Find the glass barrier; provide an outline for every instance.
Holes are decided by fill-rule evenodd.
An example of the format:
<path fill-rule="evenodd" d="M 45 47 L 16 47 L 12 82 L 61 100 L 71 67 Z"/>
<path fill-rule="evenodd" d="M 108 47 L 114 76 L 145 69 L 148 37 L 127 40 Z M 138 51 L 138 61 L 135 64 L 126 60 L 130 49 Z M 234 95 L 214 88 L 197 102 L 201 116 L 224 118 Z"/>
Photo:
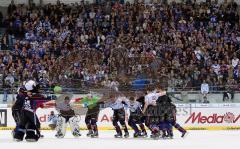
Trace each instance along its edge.
<path fill-rule="evenodd" d="M 210 91 L 210 92 L 206 94 L 202 94 L 201 91 L 187 90 L 179 90 L 177 91 L 168 91 L 167 94 L 171 99 L 174 103 L 227 103 L 240 103 L 240 92 L 238 91 L 229 90 L 221 91 L 222 90 L 216 91 Z M 73 94 L 76 99 L 80 96 L 86 95 L 90 93 L 90 94 L 94 94 L 98 96 L 106 96 L 106 98 L 115 91 L 108 89 L 96 89 L 76 88 L 63 88 L 62 90 L 62 94 L 69 93 Z M 6 103 L 7 104 L 11 104 L 15 101 L 17 93 L 17 88 L 0 88 L 0 104 Z M 142 96 L 144 95 L 144 91 L 140 90 L 132 90 L 125 88 L 127 89 L 118 91 L 119 96 L 120 95 L 133 96 L 137 97 Z M 53 89 L 48 88 L 45 88 L 41 89 L 40 94 L 44 94 L 44 95 L 52 98 L 55 94 L 54 95 Z"/>

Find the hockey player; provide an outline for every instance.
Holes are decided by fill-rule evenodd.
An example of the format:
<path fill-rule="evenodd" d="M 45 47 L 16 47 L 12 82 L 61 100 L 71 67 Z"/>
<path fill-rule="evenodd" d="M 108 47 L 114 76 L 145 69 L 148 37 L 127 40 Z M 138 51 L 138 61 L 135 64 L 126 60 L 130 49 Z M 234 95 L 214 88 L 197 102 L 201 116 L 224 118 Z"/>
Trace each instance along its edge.
<path fill-rule="evenodd" d="M 124 136 L 126 138 L 130 137 L 129 136 L 129 134 L 128 129 L 125 122 L 125 113 L 124 104 L 126 104 L 126 98 L 124 97 L 115 97 L 111 96 L 110 99 L 110 105 L 109 105 L 113 110 L 113 116 L 112 120 L 113 122 L 113 126 L 115 127 L 117 134 L 116 133 L 115 138 L 121 138 L 122 136 L 122 132 L 120 126 L 118 125 L 118 121 L 119 122 L 124 130 L 125 133 Z"/>
<path fill-rule="evenodd" d="M 97 121 L 100 110 L 99 109 L 99 104 L 97 104 L 91 107 L 88 107 L 88 108 L 85 119 L 85 123 L 87 126 L 88 131 L 87 136 L 92 137 L 98 137 L 98 132 Z"/>
<path fill-rule="evenodd" d="M 159 88 L 158 88 L 154 90 L 153 89 L 149 87 L 147 90 L 147 95 L 145 97 L 145 102 L 143 112 L 144 113 L 146 117 L 145 122 L 146 125 L 150 130 L 152 134 L 151 135 L 152 138 L 158 138 L 160 136 L 159 125 L 159 117 L 156 104 L 157 99 L 161 96 L 165 95 L 166 93 L 167 92 L 163 91 Z"/>
<path fill-rule="evenodd" d="M 88 108 L 85 119 L 85 122 L 87 126 L 88 130 L 87 136 L 89 136 L 93 138 L 96 137 L 98 137 L 98 129 L 97 125 L 98 117 L 100 110 L 100 105 L 104 103 L 105 102 L 98 101 L 95 103 L 93 103 L 87 106 Z"/>
<path fill-rule="evenodd" d="M 25 98 L 26 96 L 27 98 L 27 93 L 26 95 L 25 89 L 26 88 L 22 87 L 18 89 L 18 93 L 16 97 L 16 102 L 13 104 L 12 109 L 12 115 L 14 120 L 16 124 L 16 126 L 14 130 L 13 129 L 12 133 L 14 137 L 15 132 L 18 130 L 20 122 L 21 117 L 21 113 L 23 106 Z"/>
<path fill-rule="evenodd" d="M 144 123 L 145 124 L 146 117 L 143 112 L 142 112 L 143 114 L 141 118 L 141 122 L 142 124 L 140 126 L 142 130 L 141 135 L 141 136 L 146 137 L 148 136 L 146 130 L 144 132 L 145 127 Z M 141 107 L 141 111 L 143 111 L 143 109 L 145 105 L 145 97 L 143 96 L 139 96 L 141 97 L 137 98 L 136 102 L 137 101 L 140 103 Z M 144 95 L 146 95 L 145 93 Z"/>
<path fill-rule="evenodd" d="M 36 110 L 34 106 L 34 99 L 32 98 L 32 94 L 36 91 L 37 87 L 36 81 L 30 80 L 24 86 L 27 92 L 26 94 L 19 94 L 17 101 L 14 106 L 13 109 L 15 109 L 22 108 L 20 113 L 21 117 L 19 123 L 18 121 L 18 126 L 13 136 L 16 141 L 22 141 L 24 137 L 24 136 L 26 132 L 26 138 L 25 136 L 26 141 L 35 142 L 40 138 L 40 134 L 39 127 L 40 129 L 40 124 L 37 118 L 35 111 Z"/>
<path fill-rule="evenodd" d="M 162 136 L 163 138 L 168 137 L 173 138 L 172 126 L 173 127 L 174 127 L 182 133 L 181 137 L 184 137 L 186 135 L 187 131 L 179 125 L 176 121 L 176 112 L 177 114 L 176 106 L 173 104 L 171 99 L 166 95 L 159 97 L 157 101 L 157 105 L 159 113 L 159 126 L 161 131 L 162 129 L 163 134 Z"/>
<path fill-rule="evenodd" d="M 171 138 L 173 134 L 172 133 L 172 127 L 170 123 L 168 123 L 168 119 L 170 115 L 170 109 L 171 105 L 169 101 L 171 99 L 167 97 L 169 96 L 164 95 L 164 96 L 159 97 L 157 101 L 157 105 L 159 121 L 159 128 L 162 133 L 162 138 L 165 138 L 169 136 Z"/>
<path fill-rule="evenodd" d="M 127 102 L 128 107 L 130 110 L 130 114 L 128 122 L 128 124 L 134 131 L 134 135 L 132 136 L 136 137 L 147 136 L 147 133 L 144 125 L 142 120 L 143 116 L 142 109 L 141 111 L 141 106 L 140 102 L 137 101 L 133 98 L 135 97 L 130 97 L 129 102 Z M 140 127 L 142 132 L 142 134 L 138 128 L 137 123 Z"/>
<path fill-rule="evenodd" d="M 176 122 L 176 116 L 177 112 L 176 107 L 171 101 L 172 100 L 168 100 L 170 101 L 169 106 L 166 110 L 167 110 L 167 116 L 165 120 L 166 120 L 167 126 L 167 133 L 170 138 L 172 138 L 173 137 L 172 126 L 176 128 L 180 133 L 181 131 L 181 137 L 184 138 L 186 136 L 187 132 L 187 131 Z"/>
<path fill-rule="evenodd" d="M 79 118 L 75 113 L 73 109 L 72 109 L 70 104 L 70 100 L 69 96 L 67 96 L 64 98 L 64 102 L 59 104 L 56 104 L 56 108 L 59 112 L 59 114 L 57 122 L 56 131 L 57 129 L 57 134 L 55 136 L 58 138 L 63 138 L 65 135 L 66 131 L 67 123 L 69 123 L 73 136 L 77 137 L 81 136 L 80 132 L 79 123 Z"/>

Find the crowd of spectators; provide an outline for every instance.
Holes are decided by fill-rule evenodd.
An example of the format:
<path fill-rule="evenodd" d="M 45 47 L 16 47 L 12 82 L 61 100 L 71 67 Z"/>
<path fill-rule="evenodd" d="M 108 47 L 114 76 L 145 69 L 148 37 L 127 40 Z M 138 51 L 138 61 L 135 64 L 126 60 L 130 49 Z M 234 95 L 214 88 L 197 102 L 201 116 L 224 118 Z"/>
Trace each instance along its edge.
<path fill-rule="evenodd" d="M 112 79 L 115 85 L 121 83 L 122 80 L 129 81 L 127 78 L 141 77 L 158 79 L 163 82 L 164 86 L 173 89 L 200 89 L 203 79 L 209 84 L 211 90 L 218 90 L 225 89 L 224 85 L 231 87 L 235 90 L 239 90 L 238 84 L 240 80 L 239 48 L 240 44 L 240 31 L 238 7 L 237 3 L 232 0 L 218 3 L 218 1 L 197 3 L 196 0 L 189 0 L 185 3 L 180 3 L 172 2 L 168 4 L 163 1 L 153 1 L 146 3 L 137 0 L 132 3 L 121 3 L 117 1 L 107 1 L 101 4 L 91 4 L 84 2 L 67 5 L 63 3 L 57 2 L 57 4 L 47 4 L 43 6 L 31 6 L 10 4 L 8 8 L 8 14 L 3 17 L 1 24 L 6 28 L 6 32 L 2 36 L 0 42 L 0 77 L 3 83 L 5 78 L 13 77 L 15 82 L 22 82 L 28 79 L 34 79 L 41 83 L 44 87 L 49 87 L 56 83 L 63 78 L 71 78 L 78 82 L 100 82 L 105 83 Z M 64 57 L 70 56 L 72 51 L 78 54 L 79 60 L 73 61 L 64 59 Z M 120 80 L 116 75 L 121 73 L 126 75 L 125 79 Z M 75 51 L 84 51 L 86 55 L 82 55 Z M 51 77 L 55 72 L 62 72 L 56 76 Z M 117 57 L 112 53 L 118 52 Z M 64 62 L 68 68 L 64 67 Z"/>

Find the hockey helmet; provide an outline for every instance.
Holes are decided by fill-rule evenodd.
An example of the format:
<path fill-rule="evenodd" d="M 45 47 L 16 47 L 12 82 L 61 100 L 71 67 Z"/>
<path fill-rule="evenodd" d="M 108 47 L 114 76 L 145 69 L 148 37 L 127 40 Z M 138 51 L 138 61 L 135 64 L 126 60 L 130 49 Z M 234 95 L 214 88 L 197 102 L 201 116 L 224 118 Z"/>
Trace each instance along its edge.
<path fill-rule="evenodd" d="M 26 82 L 25 85 L 24 85 L 26 90 L 28 91 L 32 91 L 37 87 L 37 83 L 34 81 L 32 80 L 30 80 Z"/>

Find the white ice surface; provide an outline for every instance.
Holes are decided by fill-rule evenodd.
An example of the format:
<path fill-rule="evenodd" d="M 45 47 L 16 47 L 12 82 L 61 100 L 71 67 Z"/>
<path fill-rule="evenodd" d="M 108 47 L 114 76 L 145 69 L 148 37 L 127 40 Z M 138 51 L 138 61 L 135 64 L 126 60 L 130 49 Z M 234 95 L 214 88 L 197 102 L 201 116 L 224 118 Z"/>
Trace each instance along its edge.
<path fill-rule="evenodd" d="M 131 138 L 125 139 L 116 139 L 112 136 L 116 133 L 113 131 L 99 131 L 100 135 L 99 138 L 94 138 L 94 139 L 86 137 L 86 131 L 82 131 L 82 137 L 78 138 L 72 137 L 70 132 L 68 131 L 64 139 L 57 139 L 54 137 L 55 133 L 54 131 L 42 131 L 42 133 L 45 137 L 34 143 L 30 143 L 25 141 L 21 142 L 14 142 L 11 137 L 11 131 L 6 131 L 0 130 L 0 149 L 240 149 L 240 131 L 189 131 L 188 136 L 184 139 L 180 138 L 180 134 L 176 131 L 174 131 L 175 136 L 173 140 L 153 140 L 148 138 L 144 139 L 135 139 Z"/>

